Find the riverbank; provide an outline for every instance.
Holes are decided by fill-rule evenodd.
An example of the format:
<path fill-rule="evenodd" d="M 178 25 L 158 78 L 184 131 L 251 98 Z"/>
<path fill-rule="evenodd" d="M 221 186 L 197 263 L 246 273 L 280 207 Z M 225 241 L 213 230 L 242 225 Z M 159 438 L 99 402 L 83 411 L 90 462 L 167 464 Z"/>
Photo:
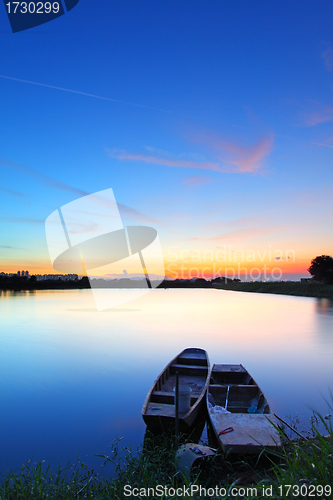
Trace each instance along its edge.
<path fill-rule="evenodd" d="M 220 289 L 232 291 L 276 294 L 333 299 L 333 285 L 327 285 L 319 283 L 305 282 L 241 282 L 215 283 L 201 279 L 195 281 L 166 280 L 161 283 L 151 282 L 153 288 L 188 289 Z M 47 281 L 21 280 L 0 280 L 0 291 L 26 291 L 49 290 L 75 290 L 90 289 L 90 284 L 88 278 L 84 277 L 76 281 L 51 280 Z M 95 280 L 94 287 L 96 288 L 127 289 L 148 287 L 146 280 L 137 280 L 123 279 L 108 281 L 103 279 Z"/>
<path fill-rule="evenodd" d="M 333 285 L 326 285 L 318 283 L 304 282 L 241 282 L 237 283 L 233 283 L 219 284 L 214 288 L 223 290 L 244 292 L 263 293 L 278 294 L 298 296 L 308 297 L 327 298 L 333 300 Z"/>
<path fill-rule="evenodd" d="M 279 451 L 258 457 L 237 456 L 233 458 L 218 453 L 206 461 L 200 461 L 201 466 L 194 469 L 189 480 L 178 475 L 175 466 L 176 447 L 174 438 L 168 435 L 162 435 L 146 439 L 144 448 L 136 454 L 127 449 L 126 455 L 120 460 L 118 456 L 117 441 L 109 456 L 98 455 L 102 460 L 101 471 L 90 470 L 81 462 L 52 472 L 41 463 L 24 465 L 19 473 L 8 473 L 0 484 L 0 500 L 24 499 L 39 500 L 49 498 L 102 500 L 107 499 L 122 500 L 126 498 L 174 499 L 197 498 L 225 499 L 229 498 L 256 499 L 267 497 L 275 499 L 306 498 L 332 498 L 333 470 L 333 450 L 332 427 L 325 422 L 326 430 L 331 433 L 324 439 L 315 429 L 313 438 L 291 441 L 285 438 L 285 443 Z M 103 476 L 103 467 L 111 463 L 116 464 L 116 477 L 108 478 Z"/>

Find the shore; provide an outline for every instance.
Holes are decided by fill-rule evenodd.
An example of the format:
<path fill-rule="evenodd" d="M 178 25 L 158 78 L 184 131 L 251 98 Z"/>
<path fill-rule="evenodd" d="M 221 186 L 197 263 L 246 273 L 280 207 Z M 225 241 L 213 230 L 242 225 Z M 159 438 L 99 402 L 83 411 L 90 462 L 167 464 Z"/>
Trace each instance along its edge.
<path fill-rule="evenodd" d="M 303 282 L 235 282 L 212 284 L 212 282 L 201 279 L 194 282 L 175 280 L 176 281 L 166 280 L 161 283 L 150 282 L 153 288 L 165 288 L 190 289 L 199 288 L 223 290 L 243 292 L 266 293 L 310 297 L 325 298 L 333 300 L 333 285 L 327 285 L 319 283 Z M 47 281 L 19 280 L 0 280 L 0 291 L 26 291 L 49 290 L 71 290 L 90 289 L 90 284 L 88 278 L 84 277 L 76 281 L 51 280 Z M 103 279 L 95 280 L 94 287 L 99 288 L 140 288 L 148 286 L 146 280 L 136 280 L 124 279 L 109 281 Z"/>
<path fill-rule="evenodd" d="M 285 442 L 280 449 L 254 456 L 245 456 L 225 457 L 220 451 L 208 461 L 201 461 L 191 470 L 190 477 L 186 478 L 177 472 L 175 468 L 177 446 L 173 437 L 166 434 L 148 437 L 138 453 L 131 452 L 119 458 L 118 440 L 113 441 L 110 456 L 98 454 L 102 464 L 98 472 L 89 469 L 79 458 L 75 465 L 69 461 L 67 467 L 54 470 L 40 462 L 34 463 L 30 461 L 22 467 L 21 471 L 5 473 L 0 481 L 0 498 L 4 500 L 42 500 L 52 498 L 61 498 L 65 500 L 75 500 L 79 498 L 106 500 L 110 499 L 121 500 L 125 498 L 178 499 L 184 500 L 190 498 L 219 500 L 231 498 L 254 500 L 265 498 L 279 499 L 302 498 L 332 498 L 333 463 L 332 458 L 332 425 L 324 424 L 328 434 L 324 439 L 314 428 L 312 437 L 293 441 L 285 437 L 283 430 L 279 431 Z M 103 468 L 111 464 L 116 465 L 116 475 L 111 478 L 109 473 L 103 474 Z"/>
<path fill-rule="evenodd" d="M 289 295 L 307 297 L 327 298 L 333 300 L 333 285 L 327 285 L 318 283 L 300 282 L 244 282 L 242 283 L 232 283 L 220 284 L 215 288 L 225 290 L 242 292 L 265 293 Z"/>

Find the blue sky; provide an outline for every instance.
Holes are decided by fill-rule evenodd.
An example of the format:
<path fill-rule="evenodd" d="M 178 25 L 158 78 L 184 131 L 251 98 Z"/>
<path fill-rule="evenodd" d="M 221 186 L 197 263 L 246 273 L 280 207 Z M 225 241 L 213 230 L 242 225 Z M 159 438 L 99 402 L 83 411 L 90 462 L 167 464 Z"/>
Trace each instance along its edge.
<path fill-rule="evenodd" d="M 193 253 L 206 250 L 216 251 L 225 245 L 235 251 L 293 250 L 296 258 L 284 261 L 284 277 L 305 276 L 311 259 L 320 254 L 333 254 L 332 235 L 333 71 L 333 3 L 243 1 L 119 2 L 80 0 L 79 4 L 67 14 L 47 24 L 12 34 L 4 6 L 0 11 L 1 62 L 0 77 L 1 100 L 0 271 L 13 272 L 25 268 L 33 272 L 52 272 L 45 239 L 44 221 L 52 211 L 84 194 L 112 187 L 126 224 L 150 224 L 158 229 L 167 267 L 170 246 Z"/>

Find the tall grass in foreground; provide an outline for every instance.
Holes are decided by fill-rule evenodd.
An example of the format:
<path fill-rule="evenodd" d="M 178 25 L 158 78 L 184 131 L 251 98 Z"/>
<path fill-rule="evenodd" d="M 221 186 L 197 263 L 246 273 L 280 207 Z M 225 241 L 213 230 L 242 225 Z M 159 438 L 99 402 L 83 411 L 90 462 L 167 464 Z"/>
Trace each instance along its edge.
<path fill-rule="evenodd" d="M 105 466 L 111 463 L 116 465 L 115 477 L 109 479 L 89 468 L 79 460 L 76 464 L 52 471 L 48 466 L 45 470 L 42 463 L 34 464 L 30 462 L 23 466 L 20 472 L 6 474 L 0 485 L 0 500 L 89 499 L 103 499 L 148 498 L 143 495 L 126 497 L 123 490 L 126 485 L 139 488 L 152 488 L 159 484 L 175 488 L 184 486 L 197 485 L 207 489 L 218 487 L 226 491 L 225 495 L 206 496 L 194 494 L 192 498 L 209 498 L 218 499 L 227 498 L 252 499 L 271 498 L 275 499 L 314 498 L 333 498 L 333 494 L 325 495 L 325 490 L 308 490 L 318 486 L 333 485 L 333 447 L 332 424 L 318 415 L 319 421 L 323 424 L 328 436 L 324 438 L 313 425 L 311 438 L 295 441 L 286 438 L 282 429 L 281 434 L 284 438 L 284 444 L 278 453 L 270 454 L 263 453 L 258 457 L 224 457 L 219 453 L 211 460 L 204 461 L 201 467 L 193 469 L 190 481 L 178 477 L 175 468 L 175 456 L 176 450 L 173 436 L 166 434 L 159 436 L 148 435 L 143 449 L 134 454 L 127 447 L 121 450 L 126 453 L 119 455 L 119 440 L 114 441 L 110 456 L 98 455 Z M 191 498 L 188 495 L 163 496 L 149 495 L 150 499 Z M 299 487 L 299 496 L 296 489 L 287 491 L 286 485 L 295 485 Z M 273 494 L 263 496 L 263 487 L 267 493 L 268 486 Z M 240 495 L 234 494 L 239 490 Z"/>
<path fill-rule="evenodd" d="M 281 494 L 279 498 L 289 499 L 293 497 L 293 492 L 295 498 L 333 498 L 333 431 L 331 421 L 327 420 L 318 414 L 315 414 L 315 419 L 322 424 L 327 435 L 323 436 L 317 429 L 313 422 L 312 429 L 313 438 L 302 441 L 298 440 L 282 448 L 282 454 L 280 464 L 273 467 L 273 471 L 276 478 L 274 483 L 276 490 L 280 485 L 284 486 L 278 490 Z M 321 489 L 317 486 L 330 486 L 332 489 L 324 488 L 321 495 Z M 292 486 L 287 495 L 287 489 L 286 485 Z M 302 491 L 307 495 L 301 495 Z"/>

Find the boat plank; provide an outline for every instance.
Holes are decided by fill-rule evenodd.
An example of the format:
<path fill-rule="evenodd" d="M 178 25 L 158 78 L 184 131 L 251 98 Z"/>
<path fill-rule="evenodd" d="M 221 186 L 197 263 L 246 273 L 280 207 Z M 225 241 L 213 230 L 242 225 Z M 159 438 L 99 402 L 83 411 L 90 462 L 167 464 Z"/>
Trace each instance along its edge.
<path fill-rule="evenodd" d="M 175 370 L 183 369 L 197 371 L 207 372 L 207 366 L 196 365 L 180 364 L 173 364 L 172 367 Z"/>
<path fill-rule="evenodd" d="M 279 434 L 272 424 L 277 425 L 277 421 L 273 415 L 236 413 L 227 414 L 211 413 L 210 418 L 217 434 L 221 431 L 231 426 L 234 430 L 231 432 L 218 437 L 221 446 L 224 452 L 231 451 L 234 453 L 258 453 L 258 446 L 266 448 L 274 448 L 280 444 L 280 439 Z"/>
<path fill-rule="evenodd" d="M 208 413 L 212 428 L 223 451 L 235 454 L 239 453 L 248 454 L 259 454 L 263 448 L 271 449 L 281 445 L 280 434 L 274 426 L 277 422 L 271 411 L 268 403 L 259 386 L 242 365 L 232 365 L 221 364 L 213 366 L 207 398 Z M 220 432 L 230 427 L 234 429 L 230 432 L 219 436 Z M 227 412 L 223 411 L 221 407 L 227 407 Z"/>

